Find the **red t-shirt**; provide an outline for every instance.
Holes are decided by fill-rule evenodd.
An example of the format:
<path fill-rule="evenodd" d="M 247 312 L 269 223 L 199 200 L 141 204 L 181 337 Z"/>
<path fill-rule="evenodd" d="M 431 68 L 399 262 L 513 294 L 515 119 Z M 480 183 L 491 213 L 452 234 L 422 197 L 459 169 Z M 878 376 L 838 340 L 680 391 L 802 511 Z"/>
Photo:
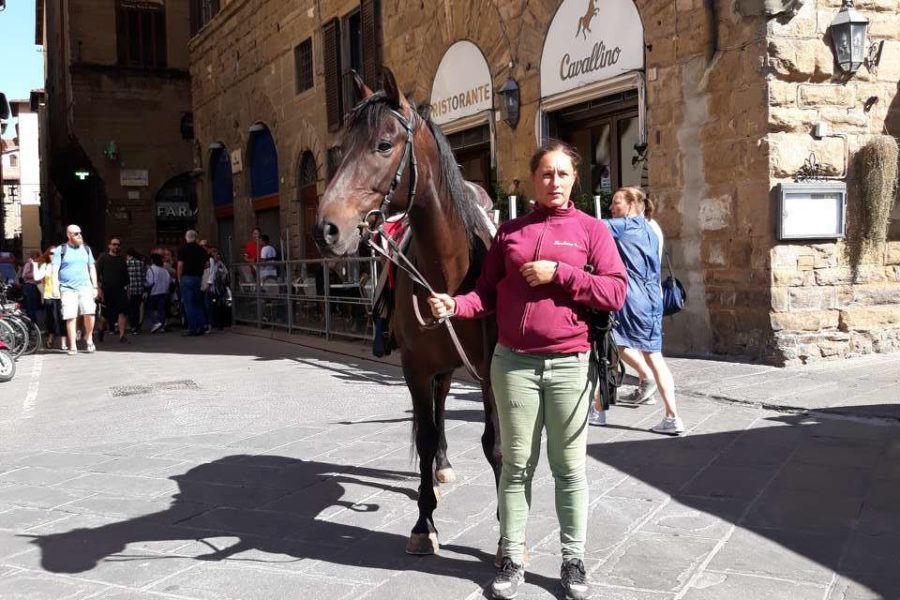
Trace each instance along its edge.
<path fill-rule="evenodd" d="M 244 251 L 248 258 L 248 262 L 258 262 L 258 249 L 262 247 L 262 244 L 257 240 L 250 240 L 245 246 Z"/>

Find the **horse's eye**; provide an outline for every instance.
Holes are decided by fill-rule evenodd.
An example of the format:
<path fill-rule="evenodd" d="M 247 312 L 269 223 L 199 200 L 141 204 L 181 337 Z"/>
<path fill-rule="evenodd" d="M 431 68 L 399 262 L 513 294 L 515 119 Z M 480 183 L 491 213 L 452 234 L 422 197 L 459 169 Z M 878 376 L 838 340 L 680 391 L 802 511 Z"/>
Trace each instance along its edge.
<path fill-rule="evenodd" d="M 377 145 L 377 151 L 380 153 L 387 153 L 391 151 L 393 147 L 393 144 L 387 141 L 381 140 Z"/>

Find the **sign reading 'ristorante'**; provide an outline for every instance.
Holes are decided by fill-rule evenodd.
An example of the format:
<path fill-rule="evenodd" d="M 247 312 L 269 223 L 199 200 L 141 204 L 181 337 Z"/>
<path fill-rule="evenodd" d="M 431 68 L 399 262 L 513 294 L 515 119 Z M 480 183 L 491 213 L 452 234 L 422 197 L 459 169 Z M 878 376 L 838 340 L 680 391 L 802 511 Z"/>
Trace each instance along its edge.
<path fill-rule="evenodd" d="M 447 50 L 439 65 L 434 81 L 431 94 L 431 117 L 437 124 L 445 124 L 492 108 L 493 98 L 492 81 L 487 63 L 478 47 L 474 43 L 464 40 L 455 43 Z"/>
<path fill-rule="evenodd" d="M 541 64 L 541 97 L 547 97 L 610 78 L 623 73 L 643 68 L 643 30 L 637 10 L 632 0 L 564 0 L 554 17 L 545 40 Z"/>

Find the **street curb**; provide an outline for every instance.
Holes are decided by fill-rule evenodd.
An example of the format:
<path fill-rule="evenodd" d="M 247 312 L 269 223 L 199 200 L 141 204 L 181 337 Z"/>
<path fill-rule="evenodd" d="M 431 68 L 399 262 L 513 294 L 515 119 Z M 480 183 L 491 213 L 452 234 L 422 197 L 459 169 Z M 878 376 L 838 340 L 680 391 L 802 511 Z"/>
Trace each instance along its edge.
<path fill-rule="evenodd" d="M 299 333 L 291 333 L 275 329 L 264 330 L 249 326 L 232 326 L 231 331 L 237 334 L 285 342 L 303 347 L 402 369 L 399 350 L 387 357 L 379 358 L 371 354 L 371 342 L 365 341 L 327 340 L 323 337 Z M 678 395 L 703 399 L 722 404 L 752 408 L 800 416 L 807 416 L 879 425 L 900 426 L 900 417 L 888 416 L 877 416 L 856 414 L 850 409 L 828 409 L 794 406 L 762 401 L 751 401 L 718 394 L 711 394 L 683 388 Z M 456 380 L 476 385 L 480 384 L 463 369 L 454 376 Z"/>
<path fill-rule="evenodd" d="M 822 418 L 857 422 L 871 425 L 900 426 L 900 417 L 863 415 L 854 413 L 851 409 L 841 409 L 801 407 L 765 402 L 756 402 L 715 394 L 709 394 L 693 391 L 682 391 L 681 395 L 709 400 L 720 404 L 735 405 L 743 407 L 754 408 L 798 416 L 812 416 Z"/>

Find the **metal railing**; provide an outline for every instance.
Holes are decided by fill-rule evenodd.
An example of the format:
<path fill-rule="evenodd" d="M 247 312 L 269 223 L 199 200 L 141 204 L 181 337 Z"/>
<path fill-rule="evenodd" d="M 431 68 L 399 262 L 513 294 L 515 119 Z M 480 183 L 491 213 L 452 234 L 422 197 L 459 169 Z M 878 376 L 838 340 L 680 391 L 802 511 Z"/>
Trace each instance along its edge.
<path fill-rule="evenodd" d="M 338 337 L 372 340 L 374 336 L 371 315 L 375 282 L 377 281 L 379 263 L 376 258 L 356 258 L 278 261 L 235 264 L 231 269 L 233 323 L 254 325 L 260 328 L 277 328 L 292 332 L 301 332 L 323 335 L 327 339 Z"/>

